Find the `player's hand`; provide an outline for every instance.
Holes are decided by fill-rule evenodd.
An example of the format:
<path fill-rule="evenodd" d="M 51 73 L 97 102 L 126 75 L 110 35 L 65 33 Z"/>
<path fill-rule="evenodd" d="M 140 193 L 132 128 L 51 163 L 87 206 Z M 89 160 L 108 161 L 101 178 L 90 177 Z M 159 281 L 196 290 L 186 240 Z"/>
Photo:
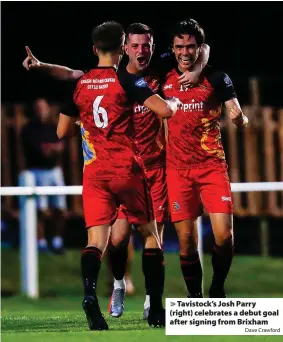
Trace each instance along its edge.
<path fill-rule="evenodd" d="M 192 87 L 197 84 L 198 81 L 201 73 L 201 69 L 200 71 L 193 71 L 189 72 L 188 70 L 178 77 L 178 83 L 183 85 L 183 87 L 188 88 Z"/>
<path fill-rule="evenodd" d="M 242 126 L 247 126 L 248 124 L 248 119 L 242 112 L 238 107 L 230 107 L 229 109 L 229 113 L 231 121 L 237 126 L 239 127 Z"/>
<path fill-rule="evenodd" d="M 23 65 L 26 70 L 38 69 L 40 68 L 42 64 L 32 53 L 28 46 L 25 47 L 27 54 L 27 56 L 23 62 Z"/>
<path fill-rule="evenodd" d="M 166 101 L 169 106 L 173 112 L 173 115 L 175 115 L 176 111 L 181 108 L 183 104 L 182 103 L 178 98 L 174 97 L 169 97 L 171 98 L 166 99 Z"/>
<path fill-rule="evenodd" d="M 241 117 L 233 119 L 232 120 L 233 123 L 238 127 L 245 127 L 247 126 L 249 121 L 247 117 L 248 116 L 246 116 L 242 113 Z"/>

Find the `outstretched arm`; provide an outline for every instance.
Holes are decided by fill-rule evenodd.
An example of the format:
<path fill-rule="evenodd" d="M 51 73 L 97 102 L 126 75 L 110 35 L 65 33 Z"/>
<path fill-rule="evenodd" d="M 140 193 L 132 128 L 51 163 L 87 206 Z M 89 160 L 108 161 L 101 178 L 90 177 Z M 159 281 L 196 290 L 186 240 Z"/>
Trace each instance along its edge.
<path fill-rule="evenodd" d="M 200 54 L 198 58 L 191 71 L 187 71 L 182 74 L 182 75 L 178 77 L 178 82 L 184 86 L 186 87 L 190 87 L 196 84 L 203 69 L 207 64 L 209 59 L 210 51 L 210 46 L 206 44 L 202 44 Z"/>
<path fill-rule="evenodd" d="M 83 71 L 79 70 L 74 70 L 64 66 L 52 64 L 44 63 L 38 60 L 32 53 L 28 46 L 25 47 L 27 54 L 27 56 L 23 62 L 23 67 L 29 71 L 32 70 L 38 70 L 46 73 L 56 79 L 61 80 L 75 80 L 81 77 L 84 73 Z"/>

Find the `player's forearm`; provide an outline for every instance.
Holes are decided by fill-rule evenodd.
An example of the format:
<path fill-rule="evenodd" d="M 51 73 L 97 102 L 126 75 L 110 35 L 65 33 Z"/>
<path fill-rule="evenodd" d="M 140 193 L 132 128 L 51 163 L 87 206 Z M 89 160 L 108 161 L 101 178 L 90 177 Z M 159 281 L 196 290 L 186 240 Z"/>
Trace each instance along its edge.
<path fill-rule="evenodd" d="M 75 70 L 68 68 L 69 67 L 53 64 L 43 63 L 41 62 L 40 66 L 38 69 L 46 73 L 52 77 L 59 80 L 75 80 L 82 76 L 84 74 L 83 71 L 79 70 Z"/>
<path fill-rule="evenodd" d="M 61 139 L 65 137 L 71 137 L 76 135 L 80 133 L 80 122 L 76 120 L 76 118 L 68 116 L 62 113 L 60 113 L 59 116 L 59 118 L 57 126 L 57 135 L 59 139 Z"/>
<path fill-rule="evenodd" d="M 195 64 L 192 71 L 201 71 L 207 64 L 209 59 L 210 51 L 210 46 L 206 44 L 202 44 L 202 45 L 201 49 L 200 54 Z"/>
<path fill-rule="evenodd" d="M 157 115 L 161 118 L 169 118 L 175 114 L 177 110 L 180 103 L 180 102 L 177 98 L 173 98 L 165 100 L 158 95 L 156 93 L 148 98 L 147 98 L 143 104 L 144 106 L 148 108 Z"/>
<path fill-rule="evenodd" d="M 79 127 L 74 125 L 74 126 L 68 128 L 68 130 L 63 132 L 63 131 L 57 128 L 57 135 L 59 139 L 62 139 L 68 137 L 70 138 L 80 134 L 80 129 Z"/>

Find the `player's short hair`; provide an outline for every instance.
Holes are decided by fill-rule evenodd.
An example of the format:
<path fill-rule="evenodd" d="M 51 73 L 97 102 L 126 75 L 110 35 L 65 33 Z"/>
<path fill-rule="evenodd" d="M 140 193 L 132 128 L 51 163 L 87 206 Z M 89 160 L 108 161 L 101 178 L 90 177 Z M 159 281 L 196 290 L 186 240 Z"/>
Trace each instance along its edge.
<path fill-rule="evenodd" d="M 153 36 L 153 31 L 150 27 L 145 24 L 139 23 L 133 23 L 127 28 L 126 33 L 126 41 L 127 41 L 130 34 L 149 34 L 152 38 Z"/>
<path fill-rule="evenodd" d="M 186 19 L 178 22 L 173 28 L 171 34 L 171 42 L 173 42 L 175 37 L 183 38 L 182 37 L 182 35 L 186 34 L 194 36 L 198 45 L 200 45 L 204 43 L 205 39 L 205 34 L 203 29 L 198 23 L 196 20 L 189 18 L 191 19 Z"/>
<path fill-rule="evenodd" d="M 123 28 L 121 24 L 115 21 L 109 21 L 101 24 L 95 27 L 92 32 L 92 39 L 93 43 L 96 47 L 98 49 L 104 52 L 112 52 L 117 50 L 123 45 L 123 41 L 125 33 Z"/>

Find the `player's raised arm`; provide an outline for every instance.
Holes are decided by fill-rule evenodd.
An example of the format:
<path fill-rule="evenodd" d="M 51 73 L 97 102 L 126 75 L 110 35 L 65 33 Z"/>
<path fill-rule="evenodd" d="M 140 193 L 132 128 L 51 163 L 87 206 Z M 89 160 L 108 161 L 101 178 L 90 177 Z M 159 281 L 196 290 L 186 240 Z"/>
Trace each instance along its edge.
<path fill-rule="evenodd" d="M 61 80 L 75 80 L 81 77 L 84 73 L 82 70 L 74 70 L 64 66 L 52 64 L 44 63 L 38 60 L 32 53 L 28 46 L 25 47 L 27 54 L 27 56 L 23 62 L 23 65 L 25 69 L 29 71 L 32 70 L 38 70 L 46 73 L 56 79 Z"/>

